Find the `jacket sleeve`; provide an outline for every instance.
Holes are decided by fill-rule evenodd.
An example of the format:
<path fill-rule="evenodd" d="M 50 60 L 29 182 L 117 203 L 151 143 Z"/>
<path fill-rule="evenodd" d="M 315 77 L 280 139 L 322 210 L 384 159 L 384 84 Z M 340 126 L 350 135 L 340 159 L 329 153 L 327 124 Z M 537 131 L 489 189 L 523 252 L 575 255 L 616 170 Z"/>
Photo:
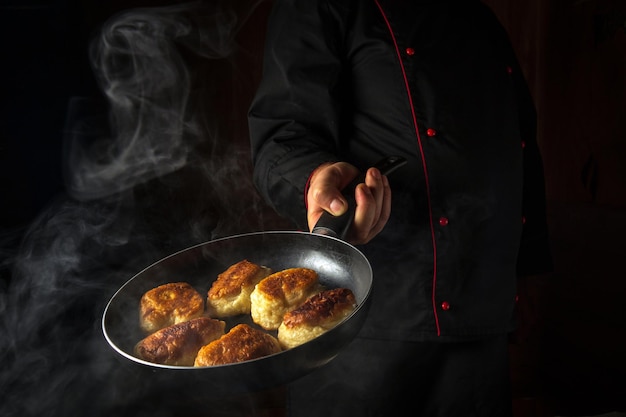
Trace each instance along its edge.
<path fill-rule="evenodd" d="M 263 76 L 248 113 L 254 182 L 261 195 L 278 213 L 292 220 L 299 228 L 307 229 L 304 193 L 310 173 L 322 163 L 338 160 L 339 138 L 340 97 L 339 88 L 342 65 L 340 50 L 343 36 L 337 7 L 332 11 L 325 0 L 276 0 L 268 21 L 263 68 Z"/>

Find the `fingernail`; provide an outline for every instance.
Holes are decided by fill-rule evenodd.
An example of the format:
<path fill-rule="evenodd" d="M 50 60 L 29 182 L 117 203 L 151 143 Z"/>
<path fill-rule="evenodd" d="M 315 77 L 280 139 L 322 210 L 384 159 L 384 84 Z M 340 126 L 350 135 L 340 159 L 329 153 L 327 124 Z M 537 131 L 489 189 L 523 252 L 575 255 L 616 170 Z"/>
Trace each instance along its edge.
<path fill-rule="evenodd" d="M 330 208 L 333 213 L 337 213 L 341 211 L 343 208 L 343 203 L 342 201 L 338 199 L 333 199 L 330 205 Z"/>

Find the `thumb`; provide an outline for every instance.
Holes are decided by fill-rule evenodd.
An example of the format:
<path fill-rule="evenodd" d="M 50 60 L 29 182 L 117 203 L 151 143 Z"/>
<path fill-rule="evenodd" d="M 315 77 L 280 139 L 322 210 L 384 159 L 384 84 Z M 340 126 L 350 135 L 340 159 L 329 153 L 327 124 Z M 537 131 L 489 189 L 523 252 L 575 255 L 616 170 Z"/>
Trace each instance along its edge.
<path fill-rule="evenodd" d="M 336 216 L 338 216 L 342 214 L 346 211 L 347 207 L 347 205 L 342 198 L 334 197 L 331 201 L 329 205 L 330 213 Z"/>
<path fill-rule="evenodd" d="M 309 191 L 309 209 L 314 212 L 318 212 L 318 210 L 325 210 L 336 216 L 345 213 L 348 207 L 348 203 L 343 195 L 341 190 L 358 174 L 358 170 L 354 167 L 344 162 L 339 162 L 320 167 L 312 176 Z"/>

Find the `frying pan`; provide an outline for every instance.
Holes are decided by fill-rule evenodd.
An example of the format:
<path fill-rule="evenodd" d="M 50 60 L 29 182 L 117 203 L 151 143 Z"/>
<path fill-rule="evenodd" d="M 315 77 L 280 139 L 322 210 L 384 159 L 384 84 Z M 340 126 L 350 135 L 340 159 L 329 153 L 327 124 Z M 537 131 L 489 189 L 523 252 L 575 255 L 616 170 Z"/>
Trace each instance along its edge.
<path fill-rule="evenodd" d="M 342 240 L 353 217 L 353 211 L 345 217 L 324 216 L 313 233 L 293 231 L 274 231 L 243 234 L 214 240 L 196 245 L 171 255 L 149 266 L 130 279 L 112 296 L 103 313 L 102 328 L 106 340 L 122 361 L 135 368 L 133 372 L 145 372 L 151 383 L 166 383 L 178 386 L 208 387 L 211 391 L 246 392 L 270 389 L 290 382 L 329 362 L 356 336 L 366 318 L 373 277 L 371 266 L 365 256 L 358 249 Z M 161 284 L 180 281 L 188 282 L 202 294 L 206 293 L 217 276 L 231 265 L 244 259 L 268 267 L 275 271 L 296 267 L 310 268 L 318 272 L 321 284 L 328 288 L 348 287 L 355 295 L 357 307 L 344 321 L 326 333 L 297 347 L 269 356 L 240 363 L 200 368 L 155 364 L 137 358 L 132 354 L 134 345 L 144 337 L 139 327 L 139 300 L 145 292 Z M 377 165 L 384 175 L 407 162 L 401 158 L 390 156 Z M 227 330 L 238 322 L 256 326 L 248 315 L 225 319 Z"/>

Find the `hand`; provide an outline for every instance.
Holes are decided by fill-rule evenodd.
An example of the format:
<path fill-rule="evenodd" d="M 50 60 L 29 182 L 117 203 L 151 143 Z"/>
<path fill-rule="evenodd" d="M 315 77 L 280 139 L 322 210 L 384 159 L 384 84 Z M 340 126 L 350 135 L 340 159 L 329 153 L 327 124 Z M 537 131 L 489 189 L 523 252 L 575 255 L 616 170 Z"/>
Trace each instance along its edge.
<path fill-rule="evenodd" d="M 391 213 L 391 191 L 387 177 L 382 175 L 377 168 L 369 168 L 366 174 L 365 183 L 358 184 L 355 190 L 355 198 L 356 204 L 354 220 L 345 239 L 352 244 L 365 244 L 375 237 L 385 226 Z M 347 202 L 340 191 L 359 174 L 359 170 L 351 164 L 344 162 L 320 165 L 312 174 L 307 195 L 307 217 L 309 230 L 313 229 L 323 212 L 327 211 L 334 215 L 342 215 L 347 209 Z"/>

